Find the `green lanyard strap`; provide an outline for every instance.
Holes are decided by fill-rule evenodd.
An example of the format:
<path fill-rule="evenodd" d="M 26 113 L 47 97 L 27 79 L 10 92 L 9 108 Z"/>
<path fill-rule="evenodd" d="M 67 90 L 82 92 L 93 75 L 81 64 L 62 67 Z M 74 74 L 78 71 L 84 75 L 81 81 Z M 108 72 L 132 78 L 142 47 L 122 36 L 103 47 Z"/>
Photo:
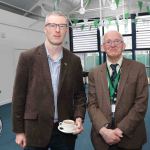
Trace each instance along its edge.
<path fill-rule="evenodd" d="M 117 89 L 120 78 L 120 70 L 119 68 L 119 72 L 118 72 L 116 77 L 114 81 L 113 82 L 111 81 L 109 71 L 107 67 L 107 77 L 109 85 L 109 90 L 111 103 L 115 103 L 114 97 L 115 98 L 116 97 Z"/>

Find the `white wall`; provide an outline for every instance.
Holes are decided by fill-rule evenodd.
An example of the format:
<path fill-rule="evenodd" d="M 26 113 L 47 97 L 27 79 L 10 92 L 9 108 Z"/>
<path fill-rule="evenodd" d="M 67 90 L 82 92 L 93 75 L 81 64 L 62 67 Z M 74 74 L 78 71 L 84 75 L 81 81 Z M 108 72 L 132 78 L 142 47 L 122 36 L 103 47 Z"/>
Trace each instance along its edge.
<path fill-rule="evenodd" d="M 0 105 L 8 102 L 11 100 L 11 93 L 12 85 L 13 69 L 13 59 L 12 54 L 13 56 L 13 51 L 11 51 L 12 47 L 8 45 L 2 44 L 0 44 L 0 91 L 1 89 L 0 98 Z"/>
<path fill-rule="evenodd" d="M 11 102 L 12 94 L 13 84 L 15 73 L 16 65 L 18 60 L 16 56 L 16 51 L 21 52 L 20 50 L 23 49 L 27 49 L 37 45 L 43 42 L 44 40 L 44 35 L 42 30 L 43 26 L 44 23 L 39 21 L 38 22 L 32 19 L 31 19 L 14 14 L 3 10 L 0 10 L 0 15 L 1 13 L 0 20 L 0 89 L 1 93 L 0 94 L 0 105 L 7 104 L 5 103 Z"/>

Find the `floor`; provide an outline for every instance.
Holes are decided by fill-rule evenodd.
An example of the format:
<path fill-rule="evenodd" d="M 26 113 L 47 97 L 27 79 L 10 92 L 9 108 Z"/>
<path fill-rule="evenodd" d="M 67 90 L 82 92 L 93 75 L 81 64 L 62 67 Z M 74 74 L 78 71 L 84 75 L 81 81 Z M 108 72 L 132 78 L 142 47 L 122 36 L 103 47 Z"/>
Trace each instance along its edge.
<path fill-rule="evenodd" d="M 0 136 L 0 150 L 21 150 L 21 148 L 15 144 L 15 136 L 13 132 L 12 133 L 11 118 L 11 104 L 6 104 L 8 105 L 0 106 L 0 116 L 3 122 L 3 130 L 1 135 Z M 84 126 L 84 132 L 78 136 L 78 138 L 76 142 L 76 150 L 93 150 L 93 147 L 91 143 L 90 136 L 90 132 L 91 124 L 88 115 L 86 114 Z M 149 103 L 148 110 L 145 119 L 147 131 L 148 140 L 146 144 L 144 145 L 143 150 L 149 150 L 150 148 L 150 114 L 150 102 Z M 149 90 L 150 92 L 150 88 L 149 86 Z M 149 100 L 150 101 L 150 97 Z"/>
<path fill-rule="evenodd" d="M 11 118 L 11 104 L 6 104 L 8 105 L 0 106 L 0 114 L 3 124 L 3 128 L 2 132 L 0 136 L 0 150 L 23 150 L 20 147 L 15 144 L 15 135 L 12 131 Z M 84 133 L 79 136 L 76 142 L 76 150 L 93 150 L 93 147 L 90 140 L 90 132 L 91 124 L 88 116 L 86 113 L 84 128 Z"/>

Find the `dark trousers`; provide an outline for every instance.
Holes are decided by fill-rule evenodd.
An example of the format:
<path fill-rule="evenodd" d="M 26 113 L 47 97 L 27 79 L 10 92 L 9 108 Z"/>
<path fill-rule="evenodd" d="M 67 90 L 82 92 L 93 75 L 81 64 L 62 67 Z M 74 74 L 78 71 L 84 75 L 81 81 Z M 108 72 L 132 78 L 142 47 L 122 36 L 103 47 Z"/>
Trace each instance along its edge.
<path fill-rule="evenodd" d="M 48 146 L 43 148 L 37 147 L 27 147 L 23 150 L 48 150 L 49 147 L 50 149 L 51 150 L 74 150 L 75 146 L 75 142 L 76 136 L 72 134 L 66 134 L 61 132 L 57 129 L 58 125 L 59 124 L 55 124 L 54 127 L 50 142 Z"/>

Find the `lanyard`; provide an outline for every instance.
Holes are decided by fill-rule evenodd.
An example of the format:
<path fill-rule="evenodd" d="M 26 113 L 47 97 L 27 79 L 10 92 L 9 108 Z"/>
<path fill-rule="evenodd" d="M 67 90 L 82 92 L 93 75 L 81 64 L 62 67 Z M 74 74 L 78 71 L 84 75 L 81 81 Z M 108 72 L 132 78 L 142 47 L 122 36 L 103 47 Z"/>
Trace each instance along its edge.
<path fill-rule="evenodd" d="M 111 103 L 115 103 L 116 93 L 117 93 L 117 89 L 120 77 L 120 70 L 119 68 L 119 72 L 118 72 L 116 77 L 113 83 L 112 80 L 111 82 L 109 71 L 107 67 L 107 77 L 109 85 L 109 90 Z"/>

